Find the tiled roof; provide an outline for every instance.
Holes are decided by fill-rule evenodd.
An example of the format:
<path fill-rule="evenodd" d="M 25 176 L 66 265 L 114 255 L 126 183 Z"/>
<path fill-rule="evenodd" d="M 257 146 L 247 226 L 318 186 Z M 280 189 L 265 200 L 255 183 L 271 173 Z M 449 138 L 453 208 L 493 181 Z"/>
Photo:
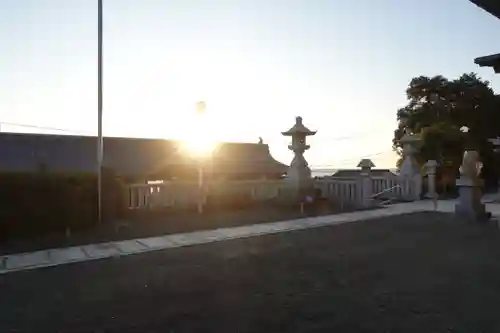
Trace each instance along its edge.
<path fill-rule="evenodd" d="M 474 62 L 481 67 L 492 67 L 495 71 L 495 73 L 500 73 L 500 54 L 495 54 L 493 55 L 486 56 L 480 57 L 475 59 Z"/>
<path fill-rule="evenodd" d="M 65 171 L 94 172 L 97 168 L 97 138 L 89 136 L 78 136 L 14 133 L 0 133 L 0 171 L 36 171 L 42 166 L 53 171 Z M 171 165 L 185 165 L 190 162 L 183 157 L 179 149 L 179 143 L 175 141 L 158 139 L 128 138 L 105 137 L 103 149 L 103 166 L 112 169 L 123 175 L 135 175 L 148 174 L 162 169 Z M 234 143 L 222 143 L 219 149 L 214 154 L 214 166 L 224 167 L 228 172 L 244 173 L 253 172 L 257 173 L 286 172 L 286 166 L 273 159 L 269 152 L 269 147 L 264 144 Z"/>
<path fill-rule="evenodd" d="M 259 170 L 266 170 L 271 173 L 281 173 L 286 172 L 287 166 L 275 160 L 272 157 L 269 151 L 269 146 L 266 144 L 242 143 L 227 143 L 220 146 L 214 154 L 214 168 L 222 170 L 229 173 L 235 173 L 242 172 L 246 173 L 259 172 Z"/>
<path fill-rule="evenodd" d="M 336 172 L 331 176 L 336 177 L 356 177 L 360 176 L 361 170 L 359 169 L 341 169 Z M 395 175 L 391 170 L 387 169 L 372 169 L 370 175 L 376 177 L 381 176 L 381 177 L 389 175 Z"/>

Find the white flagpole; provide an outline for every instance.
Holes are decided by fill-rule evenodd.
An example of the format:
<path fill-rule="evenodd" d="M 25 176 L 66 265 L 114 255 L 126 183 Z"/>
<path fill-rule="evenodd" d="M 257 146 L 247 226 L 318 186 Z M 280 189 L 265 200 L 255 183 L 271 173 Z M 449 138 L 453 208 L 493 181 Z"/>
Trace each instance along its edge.
<path fill-rule="evenodd" d="M 102 222 L 102 175 L 103 149 L 102 117 L 103 111 L 103 94 L 102 83 L 103 79 L 102 62 L 103 35 L 102 0 L 98 0 L 98 129 L 97 152 L 97 161 L 98 167 L 97 171 L 98 201 L 98 221 L 100 225 Z"/>

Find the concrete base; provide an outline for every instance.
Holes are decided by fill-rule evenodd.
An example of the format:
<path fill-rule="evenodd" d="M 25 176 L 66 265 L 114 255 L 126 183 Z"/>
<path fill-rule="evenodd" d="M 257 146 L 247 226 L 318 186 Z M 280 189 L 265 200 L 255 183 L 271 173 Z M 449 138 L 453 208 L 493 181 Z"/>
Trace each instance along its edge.
<path fill-rule="evenodd" d="M 485 206 L 481 201 L 482 194 L 481 187 L 476 185 L 468 184 L 460 184 L 456 183 L 459 187 L 459 195 L 458 202 L 455 206 L 455 213 L 457 217 L 467 219 L 467 220 L 483 222 L 491 218 L 491 213 L 486 212 Z"/>

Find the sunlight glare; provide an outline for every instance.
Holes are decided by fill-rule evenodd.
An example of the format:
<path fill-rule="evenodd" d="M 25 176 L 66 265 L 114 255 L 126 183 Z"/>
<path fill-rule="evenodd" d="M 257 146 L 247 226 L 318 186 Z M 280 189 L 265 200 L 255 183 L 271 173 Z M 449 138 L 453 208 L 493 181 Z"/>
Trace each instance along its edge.
<path fill-rule="evenodd" d="M 206 157 L 210 155 L 215 149 L 217 145 L 217 141 L 201 136 L 196 136 L 192 138 L 184 141 L 184 147 L 187 153 L 188 154 L 194 157 Z"/>
<path fill-rule="evenodd" d="M 190 118 L 189 125 L 190 130 L 187 134 L 187 136 L 183 142 L 183 146 L 187 154 L 196 158 L 200 158 L 209 157 L 217 147 L 219 141 L 216 136 L 217 131 L 213 132 L 218 126 L 214 126 L 212 117 L 208 117 L 204 109 L 204 102 L 198 102 L 203 104 L 201 112 L 198 112 Z"/>

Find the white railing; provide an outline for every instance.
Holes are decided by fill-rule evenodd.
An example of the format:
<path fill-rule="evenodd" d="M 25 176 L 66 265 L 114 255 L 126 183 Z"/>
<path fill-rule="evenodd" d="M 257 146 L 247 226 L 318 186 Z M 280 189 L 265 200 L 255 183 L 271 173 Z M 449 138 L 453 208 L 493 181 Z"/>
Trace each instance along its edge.
<path fill-rule="evenodd" d="M 404 178 L 397 175 L 377 176 L 372 176 L 368 174 L 354 177 L 326 177 L 315 179 L 315 188 L 320 189 L 323 196 L 344 203 L 352 203 L 358 206 L 369 206 L 373 204 L 374 194 L 379 199 L 387 199 L 416 200 L 420 191 L 420 184 L 413 179 Z"/>
<path fill-rule="evenodd" d="M 221 197 L 247 196 L 250 200 L 257 201 L 263 201 L 272 199 L 278 197 L 281 191 L 285 186 L 283 180 L 253 180 L 251 181 L 224 181 L 206 182 L 201 189 L 197 182 L 183 181 L 170 181 L 159 184 L 133 184 L 128 186 L 128 208 L 133 209 L 145 208 L 174 207 L 180 208 L 200 203 L 206 203 L 208 196 Z"/>
<path fill-rule="evenodd" d="M 414 199 L 417 194 L 416 185 L 413 179 L 403 178 L 396 175 L 389 175 L 391 176 L 383 177 L 379 176 L 371 177 L 372 187 L 372 194 L 380 193 L 379 197 L 383 199 L 394 198 L 409 200 Z"/>
<path fill-rule="evenodd" d="M 335 178 L 331 177 L 329 178 L 321 178 L 315 180 L 315 188 L 320 190 L 322 196 L 331 199 L 339 201 L 341 203 L 360 203 L 363 197 L 362 186 L 358 180 L 354 178 Z"/>
<path fill-rule="evenodd" d="M 205 205 L 209 197 L 222 198 L 241 197 L 253 201 L 265 201 L 279 197 L 282 192 L 289 189 L 285 180 L 253 180 L 249 181 L 207 181 L 201 189 L 196 181 L 169 181 L 159 184 L 134 184 L 128 186 L 128 207 L 132 209 L 168 207 L 182 208 L 194 205 Z M 319 189 L 322 196 L 342 204 L 352 204 L 359 207 L 369 206 L 373 204 L 374 194 L 379 199 L 392 199 L 413 200 L 417 199 L 420 192 L 419 185 L 414 179 L 402 178 L 396 175 L 380 176 L 361 175 L 357 177 L 327 177 L 315 179 L 314 184 L 315 189 Z"/>
<path fill-rule="evenodd" d="M 384 194 L 392 192 L 396 190 L 396 189 L 400 189 L 400 185 L 395 185 L 395 186 L 388 188 L 380 192 L 376 193 L 371 196 L 371 198 L 378 198 L 384 195 Z"/>

